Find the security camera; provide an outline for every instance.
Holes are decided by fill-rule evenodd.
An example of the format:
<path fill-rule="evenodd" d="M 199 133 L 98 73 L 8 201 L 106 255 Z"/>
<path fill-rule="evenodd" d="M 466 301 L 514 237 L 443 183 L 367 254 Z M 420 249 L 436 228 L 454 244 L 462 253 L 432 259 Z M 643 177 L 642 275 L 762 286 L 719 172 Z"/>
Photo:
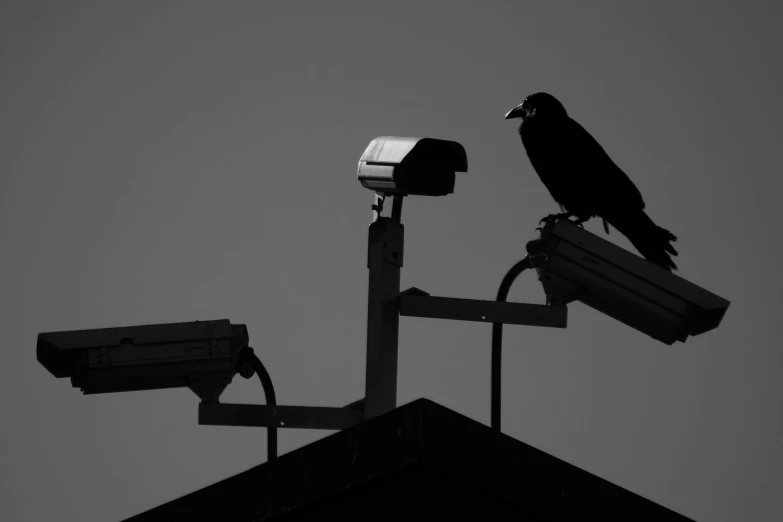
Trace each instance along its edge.
<path fill-rule="evenodd" d="M 229 320 L 215 320 L 110 328 L 40 333 L 37 342 L 37 360 L 56 377 L 70 377 L 73 386 L 81 389 L 84 394 L 90 394 L 183 387 L 188 387 L 204 401 L 216 401 L 237 371 L 240 352 L 248 346 L 249 336 L 245 325 L 232 325 Z"/>
<path fill-rule="evenodd" d="M 455 172 L 467 172 L 467 157 L 464 147 L 457 142 L 428 138 L 402 137 L 387 137 L 373 139 L 360 158 L 358 165 L 358 179 L 365 188 L 381 193 L 403 195 L 441 196 L 453 193 L 455 182 Z"/>
<path fill-rule="evenodd" d="M 528 242 L 528 252 L 536 259 L 537 271 L 549 303 L 562 305 L 577 300 L 658 340 L 670 345 L 676 341 L 685 342 L 688 336 L 693 336 L 717 328 L 730 303 L 726 300 L 702 288 L 575 225 L 565 218 L 546 224 L 539 240 Z"/>

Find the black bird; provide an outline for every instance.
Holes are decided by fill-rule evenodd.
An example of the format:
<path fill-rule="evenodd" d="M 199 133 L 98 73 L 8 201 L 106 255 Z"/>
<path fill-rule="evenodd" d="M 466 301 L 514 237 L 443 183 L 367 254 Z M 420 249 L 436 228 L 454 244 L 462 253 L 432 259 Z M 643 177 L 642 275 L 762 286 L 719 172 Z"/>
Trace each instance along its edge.
<path fill-rule="evenodd" d="M 597 141 L 578 123 L 569 117 L 563 105 L 552 95 L 543 92 L 529 95 L 523 103 L 506 114 L 505 118 L 522 118 L 519 133 L 530 161 L 538 175 L 567 216 L 575 216 L 578 225 L 595 216 L 602 218 L 608 234 L 608 222 L 628 238 L 637 250 L 648 260 L 670 271 L 677 268 L 670 255 L 678 255 L 671 243 L 677 239 L 671 232 L 654 224 L 644 211 L 645 204 L 638 189 L 628 177 L 612 160 Z M 548 216 L 545 220 L 558 216 Z"/>

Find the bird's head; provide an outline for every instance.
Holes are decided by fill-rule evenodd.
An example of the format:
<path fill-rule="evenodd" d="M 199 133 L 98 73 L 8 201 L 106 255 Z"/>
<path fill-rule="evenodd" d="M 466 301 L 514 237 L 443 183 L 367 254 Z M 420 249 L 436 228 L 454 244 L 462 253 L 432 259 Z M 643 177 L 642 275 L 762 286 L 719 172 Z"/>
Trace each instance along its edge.
<path fill-rule="evenodd" d="M 528 96 L 523 103 L 514 108 L 506 114 L 505 119 L 522 118 L 523 122 L 527 119 L 536 115 L 553 116 L 568 116 L 564 107 L 554 96 L 544 92 L 539 92 Z"/>

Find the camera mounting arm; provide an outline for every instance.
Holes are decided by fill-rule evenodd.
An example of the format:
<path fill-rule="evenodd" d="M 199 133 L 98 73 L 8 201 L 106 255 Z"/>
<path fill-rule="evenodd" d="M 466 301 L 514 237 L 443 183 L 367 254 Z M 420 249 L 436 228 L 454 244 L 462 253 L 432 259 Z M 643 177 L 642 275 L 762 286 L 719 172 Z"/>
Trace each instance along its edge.
<path fill-rule="evenodd" d="M 371 208 L 373 212 L 372 217 L 372 223 L 376 222 L 381 215 L 384 207 L 384 204 L 387 194 L 383 192 L 376 192 L 374 202 Z M 392 213 L 392 220 L 399 222 L 401 221 L 402 204 L 402 198 L 406 195 L 402 194 L 391 194 L 393 198 Z"/>

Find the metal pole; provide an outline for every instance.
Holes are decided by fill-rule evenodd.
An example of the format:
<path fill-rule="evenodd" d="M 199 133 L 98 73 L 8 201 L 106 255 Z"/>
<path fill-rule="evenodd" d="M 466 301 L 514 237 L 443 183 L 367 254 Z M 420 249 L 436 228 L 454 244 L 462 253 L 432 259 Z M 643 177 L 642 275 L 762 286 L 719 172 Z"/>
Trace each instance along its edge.
<path fill-rule="evenodd" d="M 401 211 L 401 196 L 395 196 L 392 218 L 378 216 L 369 228 L 368 251 L 368 265 L 369 272 L 366 369 L 366 382 L 364 418 L 368 419 L 394 409 L 396 405 L 398 350 L 400 271 L 403 261 L 404 226 L 399 222 Z"/>
<path fill-rule="evenodd" d="M 493 323 L 492 332 L 491 357 L 491 428 L 497 432 L 501 432 L 501 373 L 502 343 L 503 323 Z M 525 258 L 514 265 L 508 272 L 503 279 L 498 292 L 497 299 L 498 302 L 505 302 L 511 286 L 517 277 L 526 269 L 532 267 L 530 257 L 526 256 Z"/>

